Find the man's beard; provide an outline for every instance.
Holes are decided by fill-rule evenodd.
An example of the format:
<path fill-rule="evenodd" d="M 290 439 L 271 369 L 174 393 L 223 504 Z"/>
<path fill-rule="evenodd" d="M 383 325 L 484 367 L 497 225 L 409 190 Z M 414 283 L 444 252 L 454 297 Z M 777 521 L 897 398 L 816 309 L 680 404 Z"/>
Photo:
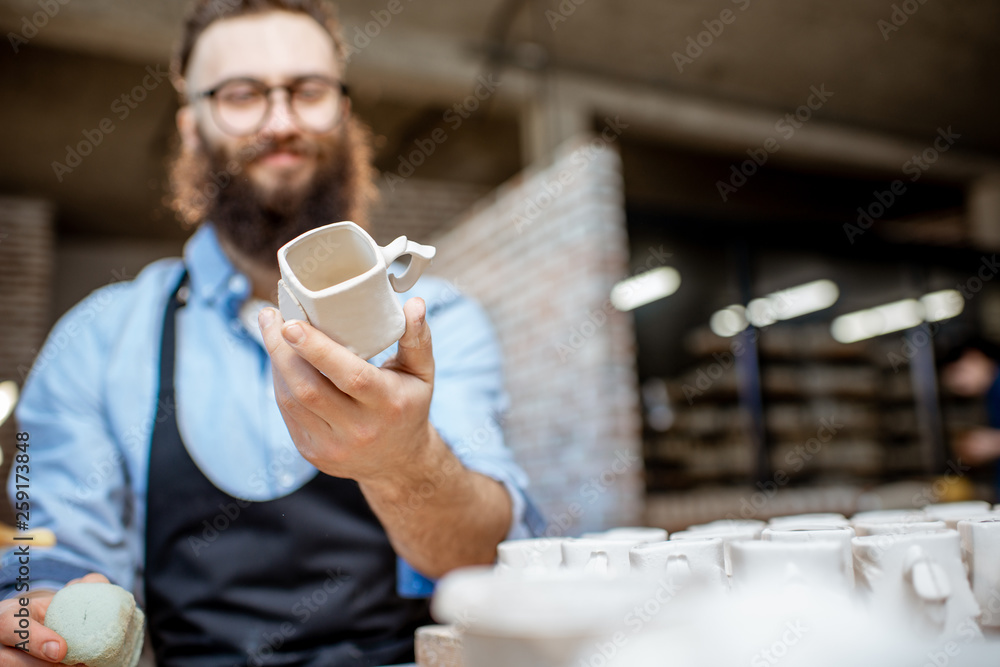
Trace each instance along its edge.
<path fill-rule="evenodd" d="M 220 149 L 208 151 L 204 136 L 198 149 L 190 150 L 180 149 L 170 163 L 171 206 L 184 223 L 191 225 L 211 222 L 230 245 L 248 260 L 262 266 L 274 266 L 279 248 L 302 233 L 328 223 L 351 220 L 367 228 L 367 211 L 375 196 L 368 131 L 350 116 L 335 135 L 312 141 L 297 137 L 286 141 L 265 140 L 243 145 L 235 155 L 227 155 Z M 316 169 L 309 182 L 297 189 L 279 186 L 271 193 L 255 184 L 246 173 L 247 164 L 277 151 L 286 151 L 315 157 Z"/>

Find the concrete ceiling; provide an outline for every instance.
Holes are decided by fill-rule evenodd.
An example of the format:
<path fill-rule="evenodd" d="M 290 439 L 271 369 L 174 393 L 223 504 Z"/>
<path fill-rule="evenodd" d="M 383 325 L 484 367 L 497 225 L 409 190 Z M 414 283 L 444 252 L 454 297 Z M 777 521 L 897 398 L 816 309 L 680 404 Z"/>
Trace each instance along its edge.
<path fill-rule="evenodd" d="M 799 2 L 716 0 L 695 3 L 678 0 L 397 0 L 345 0 L 338 5 L 347 41 L 363 48 L 351 60 L 348 75 L 360 114 L 375 128 L 379 167 L 390 171 L 411 145 L 441 123 L 441 111 L 469 93 L 476 73 L 502 69 L 510 82 L 461 132 L 461 141 L 448 142 L 438 162 L 425 167 L 420 176 L 497 184 L 519 166 L 517 115 L 534 93 L 533 71 L 566 73 L 589 85 L 626 86 L 675 100 L 695 100 L 756 115 L 765 129 L 807 100 L 813 87 L 834 93 L 814 114 L 828 125 L 872 131 L 871 146 L 881 137 L 900 138 L 916 149 L 931 144 L 940 126 L 962 135 L 954 152 L 996 165 L 1000 152 L 1000 95 L 993 67 L 1000 62 L 1000 3 L 990 0 L 803 0 Z M 59 203 L 61 231 L 177 237 L 183 233 L 161 205 L 164 157 L 170 142 L 174 97 L 168 86 L 161 86 L 78 171 L 57 183 L 50 165 L 93 124 L 109 114 L 109 103 L 144 77 L 146 66 L 167 61 L 188 2 L 169 0 L 50 0 L 59 12 L 45 17 L 39 0 L 0 0 L 0 30 L 28 38 L 15 52 L 8 43 L 0 51 L 0 94 L 10 102 L 0 105 L 0 141 L 14 158 L 0 165 L 0 191 L 46 197 Z M 751 144 L 739 138 L 712 147 L 702 138 L 686 148 L 740 155 Z M 703 43 L 679 69 L 674 54 L 685 54 L 690 38 Z M 894 6 L 911 10 L 897 30 L 891 30 Z M 628 135 L 632 145 L 653 140 L 640 129 Z M 934 176 L 961 187 L 962 179 L 946 179 L 943 163 Z M 630 113 L 629 103 L 620 100 L 610 113 Z M 883 175 L 899 172 L 892 159 L 883 164 Z M 703 185 L 714 198 L 714 174 Z M 727 121 L 714 119 L 715 126 L 721 138 Z M 60 104 L 52 104 L 52 89 L 60 90 Z M 358 38 L 366 27 L 376 38 Z M 683 132 L 670 139 L 684 145 Z"/>
<path fill-rule="evenodd" d="M 884 0 L 811 0 L 793 3 L 769 0 L 629 0 L 622 2 L 598 0 L 399 0 L 402 8 L 358 56 L 359 64 L 414 33 L 458 45 L 469 58 L 480 58 L 497 37 L 502 37 L 512 60 L 537 60 L 544 51 L 551 66 L 774 110 L 777 116 L 806 102 L 811 86 L 824 86 L 835 94 L 816 117 L 930 142 L 938 126 L 952 125 L 962 136 L 963 149 L 1000 154 L 1000 99 L 994 67 L 1000 60 L 1000 4 L 992 0 Z M 39 32 L 38 41 L 152 61 L 164 58 L 176 33 L 186 2 L 157 0 L 94 0 L 68 2 Z M 338 4 L 348 38 L 392 2 L 344 0 Z M 40 9 L 36 0 L 4 0 L 0 5 L 0 24 L 7 33 Z M 725 11 L 730 24 L 714 23 L 718 36 L 702 35 L 703 51 L 679 71 L 672 54 L 680 53 Z"/>

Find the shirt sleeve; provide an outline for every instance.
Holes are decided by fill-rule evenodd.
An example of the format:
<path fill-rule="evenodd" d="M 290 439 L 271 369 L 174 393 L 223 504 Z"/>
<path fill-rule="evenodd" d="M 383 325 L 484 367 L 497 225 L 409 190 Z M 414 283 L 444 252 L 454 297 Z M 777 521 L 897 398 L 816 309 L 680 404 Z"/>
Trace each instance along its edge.
<path fill-rule="evenodd" d="M 506 539 L 532 536 L 526 518 L 528 477 L 514 459 L 512 452 L 505 444 L 502 427 L 509 401 L 503 387 L 502 358 L 499 343 L 487 315 L 481 306 L 445 283 L 445 298 L 429 306 L 428 321 L 431 328 L 436 368 L 434 396 L 430 413 L 431 422 L 465 467 L 501 482 L 510 496 L 512 504 L 512 520 Z"/>
<path fill-rule="evenodd" d="M 452 449 L 465 468 L 499 481 L 512 499 L 512 518 L 506 539 L 526 538 L 541 534 L 541 518 L 526 492 L 528 479 L 505 444 L 502 426 L 509 402 L 503 387 L 502 358 L 499 344 L 488 316 L 481 306 L 444 281 L 438 281 L 441 290 L 428 299 L 427 321 L 431 329 L 435 363 L 435 387 L 430 412 L 430 420 L 442 438 Z M 423 576 L 400 558 L 397 569 L 397 587 L 401 597 L 428 597 L 433 593 L 435 582 Z M 419 505 L 420 499 L 414 497 L 413 502 Z"/>
<path fill-rule="evenodd" d="M 28 470 L 29 528 L 50 528 L 58 540 L 53 548 L 30 548 L 29 578 L 50 587 L 93 571 L 105 574 L 111 581 L 131 590 L 134 584 L 135 561 L 126 526 L 131 488 L 128 482 L 122 449 L 110 432 L 103 401 L 104 385 L 102 370 L 109 346 L 102 339 L 95 318 L 99 318 L 101 300 L 111 298 L 108 287 L 91 295 L 63 317 L 50 334 L 29 375 L 16 414 L 19 431 L 28 433 Z M 19 558 L 13 549 L 3 555 L 0 577 L 0 595 L 10 596 L 18 587 Z M 8 481 L 9 498 L 16 498 L 15 466 Z"/>

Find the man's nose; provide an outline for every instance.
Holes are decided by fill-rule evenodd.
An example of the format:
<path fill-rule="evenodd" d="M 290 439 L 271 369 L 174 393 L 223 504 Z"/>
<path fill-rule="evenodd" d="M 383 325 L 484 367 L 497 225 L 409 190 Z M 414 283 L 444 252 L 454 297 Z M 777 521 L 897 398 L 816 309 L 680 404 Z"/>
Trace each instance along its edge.
<path fill-rule="evenodd" d="M 278 89 L 272 92 L 271 105 L 264 125 L 261 131 L 274 136 L 287 136 L 298 131 L 290 104 L 290 98 L 286 90 Z"/>

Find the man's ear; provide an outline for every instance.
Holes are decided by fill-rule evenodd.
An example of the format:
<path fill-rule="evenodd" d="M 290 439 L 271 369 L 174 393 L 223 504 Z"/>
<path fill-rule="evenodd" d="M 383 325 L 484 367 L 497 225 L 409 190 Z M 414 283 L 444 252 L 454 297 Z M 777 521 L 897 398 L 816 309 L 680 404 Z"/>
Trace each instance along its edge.
<path fill-rule="evenodd" d="M 192 106 L 189 104 L 179 108 L 176 115 L 176 120 L 183 148 L 189 151 L 198 149 L 201 143 L 197 127 L 197 122 L 194 110 Z"/>

